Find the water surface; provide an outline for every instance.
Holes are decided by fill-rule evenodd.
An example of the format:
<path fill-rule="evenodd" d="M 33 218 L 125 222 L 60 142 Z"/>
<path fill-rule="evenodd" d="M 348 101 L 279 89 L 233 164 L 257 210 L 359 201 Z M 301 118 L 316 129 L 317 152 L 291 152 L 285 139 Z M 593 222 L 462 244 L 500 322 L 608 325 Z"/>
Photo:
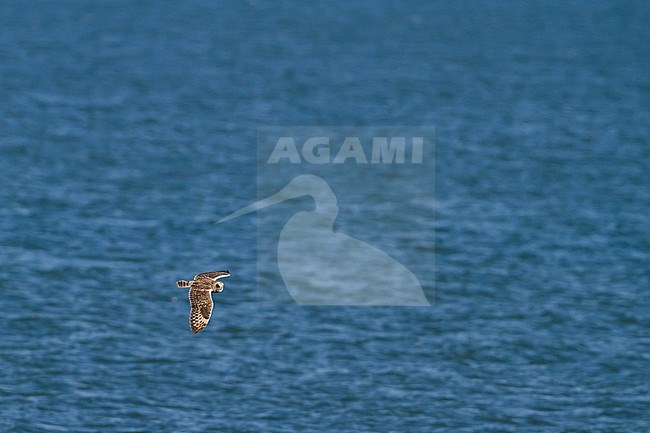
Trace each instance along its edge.
<path fill-rule="evenodd" d="M 406 2 L 335 2 L 317 6 L 294 2 L 165 3 L 120 1 L 100 4 L 32 2 L 0 5 L 0 288 L 0 430 L 11 432 L 270 431 L 637 432 L 648 431 L 650 322 L 649 151 L 650 99 L 650 9 L 645 2 Z M 283 125 L 432 125 L 436 127 L 435 246 L 420 239 L 434 227 L 410 214 L 388 221 L 394 238 L 357 218 L 353 207 L 340 216 L 368 242 L 377 241 L 421 272 L 435 273 L 435 286 L 425 287 L 431 308 L 339 308 L 257 304 L 255 218 L 238 219 L 224 229 L 211 223 L 256 199 L 256 127 Z M 229 267 L 233 273 L 218 300 L 212 324 L 198 337 L 188 333 L 186 295 L 172 283 L 200 271 Z M 404 195 L 416 184 L 404 181 Z"/>

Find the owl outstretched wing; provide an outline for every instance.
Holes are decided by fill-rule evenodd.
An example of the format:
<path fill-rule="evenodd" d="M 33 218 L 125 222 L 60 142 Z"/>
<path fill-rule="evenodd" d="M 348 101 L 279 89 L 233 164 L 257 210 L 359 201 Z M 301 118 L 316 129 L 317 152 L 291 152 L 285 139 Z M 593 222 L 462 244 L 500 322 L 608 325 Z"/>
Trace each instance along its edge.
<path fill-rule="evenodd" d="M 193 288 L 189 290 L 189 298 L 191 307 L 189 319 L 191 331 L 195 334 L 204 329 L 207 325 L 210 319 L 213 308 L 213 302 L 211 296 L 211 291 Z"/>
<path fill-rule="evenodd" d="M 226 277 L 230 276 L 230 272 L 227 270 L 222 270 L 224 271 L 220 271 L 201 273 L 196 275 L 194 279 L 197 280 L 205 278 L 216 280 L 220 278 Z"/>

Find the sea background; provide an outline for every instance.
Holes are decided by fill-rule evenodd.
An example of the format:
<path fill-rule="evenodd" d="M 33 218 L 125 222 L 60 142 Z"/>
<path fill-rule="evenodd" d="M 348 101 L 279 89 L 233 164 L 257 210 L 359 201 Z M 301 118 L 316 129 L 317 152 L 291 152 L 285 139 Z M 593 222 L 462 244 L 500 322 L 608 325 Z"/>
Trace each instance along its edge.
<path fill-rule="evenodd" d="M 640 1 L 333 2 L 44 2 L 1 2 L 0 15 L 0 432 L 286 432 L 646 432 L 650 430 L 650 173 L 650 3 Z M 432 307 L 306 307 L 284 302 L 258 304 L 256 214 L 217 226 L 214 221 L 256 199 L 256 128 L 284 125 L 411 125 L 435 127 L 435 186 L 430 219 L 392 211 L 381 193 L 341 212 L 341 228 L 383 248 L 417 271 Z M 226 268 L 232 271 L 208 329 L 194 337 L 187 327 L 188 302 L 173 282 L 201 271 Z M 376 230 L 364 211 L 387 208 L 380 221 L 391 229 Z M 409 178 L 398 185 L 405 197 L 422 185 Z M 280 205 L 278 212 L 292 213 L 299 202 Z"/>

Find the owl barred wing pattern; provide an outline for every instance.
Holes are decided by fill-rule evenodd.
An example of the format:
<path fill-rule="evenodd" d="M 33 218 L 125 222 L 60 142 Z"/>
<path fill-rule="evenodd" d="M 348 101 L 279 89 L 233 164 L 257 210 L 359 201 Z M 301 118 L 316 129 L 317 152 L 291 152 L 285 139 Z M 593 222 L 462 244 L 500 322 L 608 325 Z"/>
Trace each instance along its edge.
<path fill-rule="evenodd" d="M 189 298 L 191 306 L 189 322 L 190 320 L 190 329 L 195 334 L 204 329 L 207 325 L 210 319 L 213 308 L 213 303 L 210 290 L 205 290 L 192 288 L 189 292 Z"/>
<path fill-rule="evenodd" d="M 223 271 L 221 271 L 202 273 L 198 274 L 195 276 L 195 280 L 198 280 L 203 278 L 207 278 L 215 280 L 221 278 L 230 276 L 230 272 L 227 270 Z"/>

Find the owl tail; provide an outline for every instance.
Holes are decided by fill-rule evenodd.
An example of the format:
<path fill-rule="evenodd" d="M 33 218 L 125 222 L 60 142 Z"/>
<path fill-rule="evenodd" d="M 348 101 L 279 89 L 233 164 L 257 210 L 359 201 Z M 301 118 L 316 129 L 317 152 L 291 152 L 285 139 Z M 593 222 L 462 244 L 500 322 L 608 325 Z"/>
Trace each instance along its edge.
<path fill-rule="evenodd" d="M 182 280 L 180 280 L 176 283 L 179 288 L 190 287 L 191 284 L 190 281 Z"/>

